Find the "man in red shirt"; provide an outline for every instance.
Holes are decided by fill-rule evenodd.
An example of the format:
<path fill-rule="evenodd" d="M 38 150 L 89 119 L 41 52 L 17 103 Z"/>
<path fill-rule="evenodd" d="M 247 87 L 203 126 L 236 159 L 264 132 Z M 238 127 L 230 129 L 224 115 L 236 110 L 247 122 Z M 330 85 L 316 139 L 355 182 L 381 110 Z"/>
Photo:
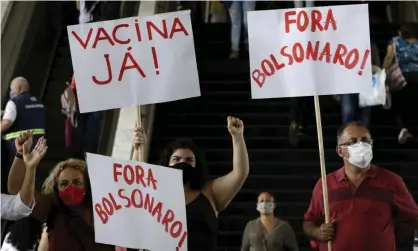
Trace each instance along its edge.
<path fill-rule="evenodd" d="M 304 217 L 305 221 L 303 227 L 305 233 L 311 238 L 320 242 L 319 251 L 327 251 L 327 241 L 332 240 L 332 249 L 336 251 L 395 251 L 394 219 L 402 219 L 403 227 L 412 230 L 418 228 L 418 208 L 413 198 L 406 187 L 401 177 L 394 173 L 370 164 L 373 156 L 372 150 L 373 142 L 366 126 L 360 122 L 350 122 L 340 128 L 337 135 L 338 144 L 336 150 L 338 155 L 343 159 L 344 167 L 327 175 L 329 206 L 329 212 L 332 223 L 324 223 L 323 197 L 321 180 L 318 181 L 314 189 L 310 205 Z"/>

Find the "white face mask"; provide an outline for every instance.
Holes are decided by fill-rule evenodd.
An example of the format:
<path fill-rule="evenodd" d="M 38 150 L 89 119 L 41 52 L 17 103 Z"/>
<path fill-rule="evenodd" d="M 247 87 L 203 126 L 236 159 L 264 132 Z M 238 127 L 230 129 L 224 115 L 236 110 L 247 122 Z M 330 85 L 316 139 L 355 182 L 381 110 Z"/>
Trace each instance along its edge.
<path fill-rule="evenodd" d="M 359 142 L 355 144 L 347 147 L 347 148 L 349 155 L 348 162 L 355 166 L 359 168 L 364 168 L 368 167 L 373 157 L 372 145 L 361 142 Z"/>
<path fill-rule="evenodd" d="M 258 211 L 262 214 L 269 214 L 273 212 L 274 210 L 274 203 L 272 202 L 261 202 L 257 204 L 257 211 Z"/>

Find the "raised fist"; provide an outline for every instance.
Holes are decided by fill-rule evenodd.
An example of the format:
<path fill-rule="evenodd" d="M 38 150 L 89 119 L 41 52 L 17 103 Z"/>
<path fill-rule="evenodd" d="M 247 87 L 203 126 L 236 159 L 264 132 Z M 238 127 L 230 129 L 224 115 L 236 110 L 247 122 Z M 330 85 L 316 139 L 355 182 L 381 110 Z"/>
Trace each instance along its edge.
<path fill-rule="evenodd" d="M 26 142 L 26 146 L 30 147 L 29 148 L 29 150 L 32 146 L 33 142 L 32 135 L 33 137 L 33 132 L 32 130 L 28 130 L 19 135 L 15 140 L 16 153 L 23 154 L 23 146 Z"/>
<path fill-rule="evenodd" d="M 229 133 L 230 131 L 231 136 L 241 136 L 243 135 L 244 127 L 243 121 L 239 119 L 234 117 L 228 116 L 227 121 L 227 126 Z"/>

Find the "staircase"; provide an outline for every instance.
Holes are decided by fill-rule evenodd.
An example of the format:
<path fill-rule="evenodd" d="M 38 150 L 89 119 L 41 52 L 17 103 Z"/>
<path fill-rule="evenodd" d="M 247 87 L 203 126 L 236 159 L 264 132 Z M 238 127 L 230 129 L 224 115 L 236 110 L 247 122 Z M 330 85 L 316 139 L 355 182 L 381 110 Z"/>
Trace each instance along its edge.
<path fill-rule="evenodd" d="M 202 97 L 157 105 L 149 163 L 155 163 L 164 146 L 170 141 L 178 137 L 190 137 L 205 150 L 210 173 L 213 178 L 226 174 L 232 169 L 232 143 L 226 127 L 226 117 L 230 115 L 241 118 L 245 125 L 244 132 L 250 157 L 250 174 L 242 189 L 226 210 L 219 215 L 220 228 L 217 251 L 240 251 L 242 233 L 247 222 L 257 217 L 256 204 L 257 195 L 263 191 L 270 191 L 276 196 L 278 217 L 289 222 L 297 234 L 300 250 L 309 250 L 309 245 L 302 233 L 303 215 L 309 204 L 313 187 L 320 176 L 319 157 L 313 103 L 311 114 L 307 119 L 307 135 L 298 148 L 292 148 L 287 140 L 289 120 L 288 115 L 290 108 L 288 99 L 251 100 L 249 76 L 250 76 L 248 57 L 243 56 L 241 61 L 231 61 L 227 59 L 229 51 L 229 26 L 225 24 L 209 24 L 195 27 L 195 40 Z M 415 164 L 418 160 L 418 145 L 414 142 L 408 146 L 400 147 L 397 143 L 398 132 L 389 112 L 377 108 L 373 110 L 371 130 L 375 140 L 374 163 L 400 174 L 404 179 L 416 198 L 418 198 L 418 170 Z M 341 167 L 342 163 L 335 151 L 337 130 L 341 123 L 339 106 L 331 97 L 325 96 L 321 100 L 323 130 L 327 171 L 331 172 Z M 372 27 L 372 37 L 377 39 L 381 49 L 386 49 L 385 45 L 392 35 L 387 33 L 387 26 Z M 412 131 L 418 136 L 418 122 Z"/>

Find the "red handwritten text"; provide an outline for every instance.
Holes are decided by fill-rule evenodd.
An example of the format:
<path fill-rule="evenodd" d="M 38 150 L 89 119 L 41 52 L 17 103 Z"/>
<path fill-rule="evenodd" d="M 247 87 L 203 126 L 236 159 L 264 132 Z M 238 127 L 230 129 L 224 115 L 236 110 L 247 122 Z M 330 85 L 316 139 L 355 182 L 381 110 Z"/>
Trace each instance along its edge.
<path fill-rule="evenodd" d="M 349 70 L 359 67 L 358 75 L 362 75 L 370 50 L 362 51 L 356 48 L 349 48 L 343 44 L 338 44 L 334 45 L 329 42 L 319 41 L 309 41 L 306 43 L 297 42 L 291 45 L 287 45 L 280 48 L 279 55 L 271 54 L 260 62 L 260 67 L 256 69 L 252 70 L 252 78 L 257 84 L 261 88 L 264 84 L 267 78 L 273 75 L 283 69 L 296 63 L 302 63 L 306 61 L 318 61 L 325 62 L 329 64 L 340 65 Z M 337 23 L 333 14 L 332 9 L 328 9 L 325 18 L 319 10 L 313 10 L 309 13 L 304 10 L 298 12 L 294 11 L 289 11 L 285 13 L 285 32 L 289 33 L 292 27 L 296 28 L 298 32 L 315 32 L 328 31 L 331 26 L 333 31 L 337 30 Z"/>
<path fill-rule="evenodd" d="M 333 14 L 332 9 L 329 9 L 326 16 L 324 21 L 322 14 L 319 10 L 311 10 L 310 16 L 304 9 L 298 12 L 294 11 L 289 11 L 285 13 L 285 32 L 288 33 L 290 32 L 290 24 L 296 24 L 296 27 L 299 32 L 305 32 L 310 25 L 310 32 L 323 31 L 327 31 L 331 23 L 333 30 L 337 30 L 337 24 Z M 324 23 L 324 25 L 321 24 Z"/>
<path fill-rule="evenodd" d="M 166 233 L 167 233 L 173 238 L 179 240 L 175 251 L 179 251 L 183 244 L 187 235 L 187 233 L 182 222 L 176 219 L 175 214 L 171 209 L 166 208 L 162 202 L 158 201 L 150 194 L 139 189 L 133 189 L 131 192 L 124 189 L 119 189 L 116 195 L 110 193 L 105 197 L 102 198 L 100 203 L 96 203 L 94 207 L 95 211 L 104 225 L 108 223 L 110 217 L 123 208 L 135 208 L 145 210 L 159 223 L 164 227 Z M 113 177 L 115 182 L 123 182 L 129 185 L 138 185 L 143 188 L 152 188 L 153 190 L 157 190 L 157 182 L 150 168 L 146 172 L 143 167 L 139 166 L 123 165 L 118 163 L 114 163 L 113 168 Z M 118 198 L 124 202 L 119 204 L 115 198 Z"/>
<path fill-rule="evenodd" d="M 127 49 L 123 58 L 122 62 L 111 63 L 112 59 L 110 54 L 104 54 L 104 63 L 107 74 L 103 79 L 96 76 L 92 76 L 92 81 L 98 85 L 106 85 L 110 83 L 114 80 L 114 76 L 117 76 L 117 81 L 122 83 L 125 72 L 131 70 L 135 70 L 142 78 L 146 78 L 148 76 L 141 67 L 138 58 L 132 55 L 131 51 L 135 43 L 139 43 L 144 40 L 140 26 L 137 19 L 133 23 L 127 23 L 116 25 L 111 29 L 106 29 L 102 27 L 94 28 L 90 28 L 85 38 L 82 38 L 76 31 L 72 31 L 71 34 L 77 42 L 84 50 L 91 49 L 95 49 L 102 43 L 108 46 L 112 47 L 116 45 L 126 45 Z M 189 33 L 179 18 L 175 17 L 170 28 L 167 24 L 167 20 L 162 20 L 158 23 L 146 20 L 144 28 L 146 31 L 146 40 L 151 41 L 157 39 L 172 39 L 179 35 L 189 36 Z M 160 74 L 156 48 L 152 46 L 151 51 L 153 58 L 156 75 Z M 121 34 L 134 34 L 134 37 L 121 37 Z M 126 30 L 131 28 L 132 32 L 121 32 L 122 30 Z"/>

